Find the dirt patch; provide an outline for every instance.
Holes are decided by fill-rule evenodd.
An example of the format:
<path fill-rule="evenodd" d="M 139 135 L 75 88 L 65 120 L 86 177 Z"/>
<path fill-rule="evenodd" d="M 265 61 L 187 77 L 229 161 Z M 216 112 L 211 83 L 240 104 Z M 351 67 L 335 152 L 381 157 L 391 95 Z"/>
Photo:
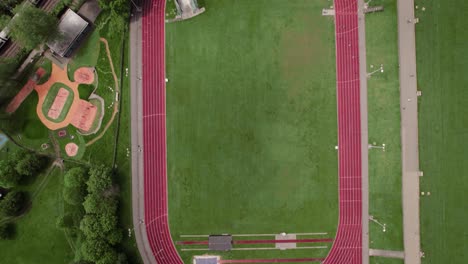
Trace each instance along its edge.
<path fill-rule="evenodd" d="M 23 87 L 20 91 L 13 99 L 9 104 L 6 109 L 7 114 L 8 113 L 14 113 L 19 107 L 22 103 L 33 90 L 35 85 L 36 85 L 36 80 L 39 80 L 46 72 L 43 68 L 39 68 L 36 72 L 34 78 L 29 80 L 28 81 Z"/>
<path fill-rule="evenodd" d="M 77 155 L 78 151 L 79 148 L 77 144 L 73 143 L 68 143 L 67 145 L 66 143 L 65 150 L 66 154 L 70 157 L 73 157 Z"/>
<path fill-rule="evenodd" d="M 60 88 L 57 94 L 51 107 L 48 111 L 48 117 L 53 119 L 57 119 L 60 115 L 67 100 L 69 95 L 70 95 L 69 91 L 64 88 Z"/>
<path fill-rule="evenodd" d="M 97 111 L 98 110 L 96 106 L 87 101 L 81 100 L 78 103 L 78 105 L 77 109 L 73 115 L 71 122 L 74 126 L 81 130 L 85 131 L 89 131 L 96 117 Z"/>
<path fill-rule="evenodd" d="M 304 77 L 311 73 L 306 72 L 311 68 L 312 65 L 318 65 L 317 60 L 321 59 L 324 56 L 320 53 L 323 52 L 323 42 L 320 38 L 323 36 L 323 32 L 316 26 L 314 26 L 315 21 L 307 15 L 305 15 L 297 19 L 301 20 L 305 28 L 296 28 L 286 29 L 281 33 L 280 49 L 281 73 L 283 77 L 287 82 L 288 96 L 291 100 L 301 96 L 301 92 L 304 88 Z M 317 78 L 317 76 L 310 76 L 310 78 Z"/>
<path fill-rule="evenodd" d="M 74 74 L 74 81 L 80 84 L 92 84 L 94 81 L 94 68 L 86 67 L 82 67 L 78 69 L 77 69 Z"/>

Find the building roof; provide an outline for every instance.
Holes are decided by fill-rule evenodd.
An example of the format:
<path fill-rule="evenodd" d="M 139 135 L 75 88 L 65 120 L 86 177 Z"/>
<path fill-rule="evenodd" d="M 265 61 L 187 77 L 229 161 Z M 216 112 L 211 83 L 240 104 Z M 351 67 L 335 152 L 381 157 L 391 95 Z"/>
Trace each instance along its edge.
<path fill-rule="evenodd" d="M 210 235 L 209 238 L 209 250 L 222 251 L 227 251 L 232 249 L 232 236 L 230 235 Z"/>
<path fill-rule="evenodd" d="M 73 45 L 78 37 L 82 34 L 89 24 L 89 23 L 72 10 L 68 9 L 61 18 L 58 26 L 58 30 L 61 35 L 58 39 L 47 44 L 53 52 L 63 57 L 66 55 Z"/>

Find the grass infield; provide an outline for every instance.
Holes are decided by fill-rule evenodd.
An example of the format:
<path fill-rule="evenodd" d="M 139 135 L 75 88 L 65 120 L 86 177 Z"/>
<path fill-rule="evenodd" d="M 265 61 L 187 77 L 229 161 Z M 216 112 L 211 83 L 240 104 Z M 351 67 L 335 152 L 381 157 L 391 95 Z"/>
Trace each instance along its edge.
<path fill-rule="evenodd" d="M 415 15 L 421 19 L 416 27 L 417 39 L 418 89 L 422 91 L 422 96 L 419 100 L 419 124 L 421 169 L 425 173 L 421 180 L 421 191 L 431 192 L 431 196 L 421 196 L 421 245 L 426 257 L 422 259 L 424 264 L 453 263 L 467 263 L 468 257 L 468 237 L 466 229 L 466 222 L 468 218 L 468 196 L 467 192 L 468 170 L 466 141 L 468 143 L 468 117 L 467 113 L 468 97 L 468 90 L 466 86 L 468 82 L 468 56 L 466 50 L 468 39 L 466 13 L 468 9 L 468 2 L 459 0 L 449 1 L 419 0 L 415 3 L 419 6 Z"/>
<path fill-rule="evenodd" d="M 232 1 L 205 1 L 206 13 L 185 22 L 166 24 L 167 68 L 167 113 L 169 200 L 169 216 L 173 238 L 178 241 L 181 234 L 312 232 L 328 232 L 330 237 L 334 237 L 338 218 L 337 169 L 337 136 L 334 25 L 332 18 L 320 16 L 322 8 L 329 5 L 329 1 L 290 0 L 246 0 Z M 310 250 L 233 252 L 222 254 L 227 258 L 298 257 L 325 257 L 327 250 L 309 249 Z M 185 262 L 189 263 L 193 252 L 181 252 Z M 206 253 L 198 250 L 195 254 Z"/>
<path fill-rule="evenodd" d="M 376 71 L 383 63 L 384 73 L 377 72 L 368 79 L 368 123 L 369 143 L 386 144 L 386 152 L 376 149 L 369 150 L 369 214 L 381 223 L 386 225 L 386 232 L 383 232 L 383 228 L 375 222 L 369 222 L 370 248 L 380 248 L 392 250 L 403 250 L 403 236 L 401 180 L 401 169 L 400 103 L 398 57 L 397 7 L 396 0 L 373 0 L 371 5 L 382 5 L 386 8 L 384 12 L 370 14 L 366 15 L 366 36 L 367 68 L 368 72 Z M 371 258 L 371 263 L 388 263 L 381 260 Z M 373 69 L 369 65 L 374 65 Z"/>

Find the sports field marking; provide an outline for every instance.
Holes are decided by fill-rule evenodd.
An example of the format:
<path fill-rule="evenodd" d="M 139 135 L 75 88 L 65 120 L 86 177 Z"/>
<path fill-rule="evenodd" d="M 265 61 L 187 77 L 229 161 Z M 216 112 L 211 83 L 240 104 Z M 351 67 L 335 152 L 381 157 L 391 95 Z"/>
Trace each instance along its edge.
<path fill-rule="evenodd" d="M 268 250 L 283 250 L 283 249 L 271 247 L 260 247 L 258 248 L 234 248 L 230 250 L 233 251 L 249 251 Z M 286 250 L 295 249 L 293 250 L 304 249 L 325 249 L 329 247 L 325 246 L 305 246 L 303 247 L 289 248 Z M 209 249 L 207 248 L 195 248 L 191 249 L 187 248 L 184 248 L 180 250 L 183 251 L 209 251 Z"/>
<path fill-rule="evenodd" d="M 253 237 L 274 236 L 279 235 L 277 234 L 233 234 L 230 236 L 237 237 Z M 318 232 L 316 233 L 287 233 L 289 234 L 293 234 L 297 236 L 320 235 L 328 235 L 328 233 L 326 232 Z M 209 237 L 209 235 L 180 235 L 181 238 L 187 238 L 194 237 L 192 238 L 201 237 Z"/>
<path fill-rule="evenodd" d="M 145 118 L 155 116 L 165 116 L 165 114 L 163 113 L 156 113 L 158 114 L 144 115 L 143 118 Z"/>

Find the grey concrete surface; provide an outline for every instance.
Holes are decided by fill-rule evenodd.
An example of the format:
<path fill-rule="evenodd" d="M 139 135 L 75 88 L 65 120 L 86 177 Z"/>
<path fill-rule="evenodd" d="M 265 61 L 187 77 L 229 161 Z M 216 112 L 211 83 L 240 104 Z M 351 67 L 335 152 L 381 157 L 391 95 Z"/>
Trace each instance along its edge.
<path fill-rule="evenodd" d="M 402 251 L 383 250 L 379 249 L 370 249 L 369 252 L 370 256 L 375 256 L 389 258 L 404 259 L 404 252 Z"/>
<path fill-rule="evenodd" d="M 367 96 L 367 72 L 366 49 L 365 24 L 364 0 L 358 0 L 358 19 L 359 51 L 360 73 L 360 80 L 361 124 L 361 141 L 362 177 L 362 253 L 362 264 L 369 264 L 369 190 L 368 167 L 368 119 Z"/>
<path fill-rule="evenodd" d="M 404 249 L 405 257 L 405 263 L 410 264 L 420 264 L 420 238 L 419 193 L 419 164 L 418 141 L 417 96 L 416 61 L 415 34 L 414 0 L 398 0 L 397 4 L 398 10 L 398 30 L 400 94 L 401 120 L 402 166 L 402 188 L 403 210 Z"/>

